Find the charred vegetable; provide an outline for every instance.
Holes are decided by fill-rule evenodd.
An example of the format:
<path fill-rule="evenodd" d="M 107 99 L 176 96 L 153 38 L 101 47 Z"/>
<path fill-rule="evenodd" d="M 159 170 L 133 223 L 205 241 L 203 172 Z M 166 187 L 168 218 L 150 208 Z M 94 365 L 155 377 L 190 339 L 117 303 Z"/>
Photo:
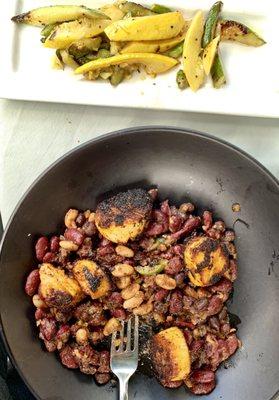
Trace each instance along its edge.
<path fill-rule="evenodd" d="M 151 275 L 155 275 L 163 271 L 167 265 L 168 263 L 168 261 L 164 259 L 158 259 L 160 260 L 155 260 L 148 265 L 146 266 L 139 266 L 135 268 L 138 273 L 142 275 L 150 276 Z"/>
<path fill-rule="evenodd" d="M 13 17 L 12 20 L 18 23 L 24 23 L 37 26 L 41 26 L 75 20 L 84 17 L 96 19 L 109 19 L 109 17 L 103 13 L 99 11 L 91 9 L 84 6 L 61 5 L 55 6 L 43 7 L 32 10 L 26 13 L 21 14 Z"/>
<path fill-rule="evenodd" d="M 220 22 L 221 30 L 221 40 L 224 41 L 228 40 L 230 41 L 234 41 L 250 46 L 254 46 L 256 47 L 261 46 L 266 43 L 265 41 L 249 28 L 243 24 L 235 21 L 229 20 L 224 20 Z"/>
<path fill-rule="evenodd" d="M 176 77 L 176 81 L 179 88 L 180 89 L 182 90 L 185 89 L 190 86 L 189 85 L 186 76 L 183 70 L 179 70 L 177 73 Z"/>
<path fill-rule="evenodd" d="M 160 332 L 153 337 L 151 343 L 151 356 L 153 367 L 158 378 L 164 385 L 164 381 L 168 381 L 175 382 L 184 379 L 189 375 L 191 368 L 191 362 L 188 347 L 182 331 L 176 327 L 171 327 Z"/>
<path fill-rule="evenodd" d="M 190 240 L 186 245 L 184 255 L 184 259 L 190 281 L 197 286 L 208 286 L 218 282 L 227 270 L 229 265 L 228 253 L 224 245 L 215 240 L 208 237 L 203 236 L 201 237 L 196 237 Z"/>
<path fill-rule="evenodd" d="M 224 72 L 224 70 L 221 59 L 218 53 L 217 53 L 215 57 L 215 59 L 211 69 L 211 75 L 214 88 L 218 89 L 222 87 L 226 82 L 226 78 Z"/>

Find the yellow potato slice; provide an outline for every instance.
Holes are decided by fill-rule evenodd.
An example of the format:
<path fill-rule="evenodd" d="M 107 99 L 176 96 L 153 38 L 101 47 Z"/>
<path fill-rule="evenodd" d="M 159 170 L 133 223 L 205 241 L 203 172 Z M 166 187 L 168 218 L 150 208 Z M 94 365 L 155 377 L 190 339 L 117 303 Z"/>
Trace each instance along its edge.
<path fill-rule="evenodd" d="M 183 70 L 185 74 L 190 87 L 193 91 L 197 91 L 203 83 L 205 76 L 201 56 L 200 58 L 201 48 L 201 42 L 203 34 L 204 28 L 204 17 L 202 12 L 198 11 L 194 17 L 188 30 L 186 34 L 184 45 L 183 54 Z"/>
<path fill-rule="evenodd" d="M 172 12 L 163 14 L 123 19 L 112 23 L 104 30 L 109 39 L 113 41 L 131 41 L 154 40 L 159 40 L 172 38 L 178 35 L 183 29 L 185 22 L 181 13 L 176 11 L 177 12 Z"/>
<path fill-rule="evenodd" d="M 204 70 L 206 75 L 209 75 L 210 73 L 211 68 L 215 58 L 218 47 L 218 46 L 220 39 L 220 35 L 219 35 L 213 39 L 206 47 L 203 52 L 203 56 L 202 57 Z"/>
<path fill-rule="evenodd" d="M 70 46 L 74 42 L 82 39 L 96 36 L 103 32 L 104 30 L 111 22 L 110 20 L 101 20 L 95 19 L 81 18 L 81 19 L 69 22 L 66 22 L 59 25 L 53 30 L 51 34 L 46 40 L 44 44 L 45 47 L 49 48 L 64 49 Z"/>
<path fill-rule="evenodd" d="M 94 60 L 85 64 L 81 66 L 75 70 L 75 74 L 83 74 L 94 70 L 106 68 L 113 65 L 118 65 L 123 63 L 132 64 L 144 64 L 147 74 L 158 74 L 163 73 L 167 71 L 176 65 L 178 61 L 170 57 L 158 54 L 142 53 L 132 53 L 130 54 L 125 54 L 117 55 L 104 59 L 100 59 Z"/>
<path fill-rule="evenodd" d="M 121 50 L 120 53 L 124 54 L 129 53 L 163 53 L 175 46 L 184 40 L 185 38 L 188 25 L 186 24 L 184 29 L 180 34 L 173 38 L 163 40 L 145 41 L 135 41 L 127 43 Z"/>
<path fill-rule="evenodd" d="M 151 357 L 154 369 L 160 381 L 177 381 L 185 379 L 189 375 L 191 368 L 191 362 L 188 347 L 182 331 L 177 327 L 171 327 L 160 332 L 153 337 L 151 343 Z"/>

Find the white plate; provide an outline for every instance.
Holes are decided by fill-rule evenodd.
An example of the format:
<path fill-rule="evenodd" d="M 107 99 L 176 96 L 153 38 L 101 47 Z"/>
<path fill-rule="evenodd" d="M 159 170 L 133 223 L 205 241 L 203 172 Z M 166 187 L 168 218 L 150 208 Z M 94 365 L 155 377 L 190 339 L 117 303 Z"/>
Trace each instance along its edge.
<path fill-rule="evenodd" d="M 73 75 L 70 70 L 64 71 L 52 70 L 50 61 L 53 50 L 45 49 L 40 42 L 40 29 L 26 26 L 18 26 L 9 20 L 14 15 L 41 6 L 53 4 L 84 4 L 95 8 L 111 1 L 105 0 L 15 0 L 5 0 L 1 6 L 0 21 L 0 97 L 4 98 L 95 105 L 177 110 L 229 114 L 274 117 L 279 117 L 279 25 L 278 21 L 279 9 L 279 2 L 275 0 L 224 0 L 224 17 L 238 20 L 250 26 L 267 40 L 267 44 L 259 48 L 254 48 L 232 43 L 224 43 L 220 45 L 221 54 L 225 67 L 228 83 L 223 89 L 213 89 L 209 78 L 206 85 L 195 94 L 189 90 L 180 91 L 175 83 L 176 69 L 154 79 L 138 75 L 115 88 L 104 82 L 89 82 Z M 210 0 L 158 0 L 157 2 L 182 11 L 186 17 L 191 17 L 198 8 L 207 11 L 214 1 Z M 152 0 L 137 0 L 144 5 L 152 4 Z"/>

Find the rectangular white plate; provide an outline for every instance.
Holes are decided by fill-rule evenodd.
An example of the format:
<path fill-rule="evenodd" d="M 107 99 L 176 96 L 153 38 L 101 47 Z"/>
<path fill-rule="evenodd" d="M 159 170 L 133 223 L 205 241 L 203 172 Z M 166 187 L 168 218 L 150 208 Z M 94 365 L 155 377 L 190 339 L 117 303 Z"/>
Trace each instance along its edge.
<path fill-rule="evenodd" d="M 221 43 L 220 49 L 227 76 L 227 85 L 220 90 L 213 89 L 210 78 L 203 88 L 195 94 L 189 90 L 180 91 L 175 84 L 176 69 L 154 79 L 147 76 L 138 75 L 115 88 L 104 82 L 86 82 L 82 77 L 74 76 L 70 70 L 52 70 L 50 61 L 53 50 L 45 49 L 40 42 L 40 28 L 16 25 L 9 20 L 14 15 L 41 6 L 57 4 L 83 4 L 94 8 L 110 2 L 109 0 L 5 0 L 1 6 L 0 21 L 0 98 L 96 105 L 145 108 L 167 110 L 175 110 L 214 113 L 274 117 L 279 117 L 279 2 L 275 0 L 224 0 L 223 14 L 225 18 L 235 19 L 246 24 L 257 32 L 266 40 L 267 44 L 259 48 L 253 48 L 233 43 Z M 214 0 L 156 0 L 157 2 L 182 11 L 187 18 L 191 17 L 198 8 L 207 12 Z M 152 0 L 137 0 L 142 4 L 152 4 Z"/>

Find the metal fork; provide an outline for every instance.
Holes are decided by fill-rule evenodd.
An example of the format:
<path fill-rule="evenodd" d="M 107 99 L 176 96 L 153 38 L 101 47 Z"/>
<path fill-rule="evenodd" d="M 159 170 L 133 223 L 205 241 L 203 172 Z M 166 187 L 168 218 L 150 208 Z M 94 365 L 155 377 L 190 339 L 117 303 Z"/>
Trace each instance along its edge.
<path fill-rule="evenodd" d="M 128 382 L 130 378 L 134 373 L 136 371 L 138 363 L 138 316 L 133 316 L 135 317 L 129 319 L 128 322 L 122 321 L 122 325 L 121 330 L 119 334 L 119 344 L 115 345 L 115 342 L 117 339 L 118 332 L 114 332 L 112 336 L 111 343 L 111 349 L 110 364 L 112 372 L 118 377 L 119 381 L 119 400 L 128 400 Z M 133 345 L 132 342 L 132 334 L 133 336 Z"/>

